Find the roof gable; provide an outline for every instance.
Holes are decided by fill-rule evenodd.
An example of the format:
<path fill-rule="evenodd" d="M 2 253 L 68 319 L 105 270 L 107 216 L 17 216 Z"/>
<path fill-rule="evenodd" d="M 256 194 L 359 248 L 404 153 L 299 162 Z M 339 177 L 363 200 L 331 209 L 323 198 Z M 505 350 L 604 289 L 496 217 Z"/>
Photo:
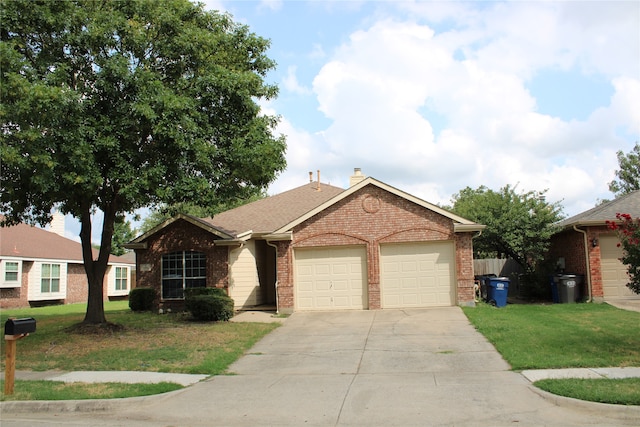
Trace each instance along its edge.
<path fill-rule="evenodd" d="M 215 226 L 203 219 L 187 214 L 180 214 L 168 219 L 145 233 L 139 236 L 124 247 L 135 248 L 150 237 L 174 222 L 181 220 L 186 221 L 222 239 L 233 239 L 239 236 L 226 232 L 226 231 Z"/>
<path fill-rule="evenodd" d="M 372 178 L 368 177 L 346 190 L 328 184 L 313 182 L 221 213 L 211 218 L 200 219 L 189 215 L 180 214 L 168 220 L 132 241 L 127 247 L 132 248 L 141 247 L 146 239 L 178 219 L 184 219 L 226 240 L 243 240 L 251 236 L 283 236 L 291 231 L 294 227 L 368 185 L 373 185 L 441 215 L 453 221 L 455 232 L 480 231 L 486 227 L 456 215 L 448 211 Z"/>
<path fill-rule="evenodd" d="M 627 213 L 636 218 L 640 217 L 640 190 L 623 195 L 611 201 L 607 202 L 559 222 L 558 225 L 563 228 L 569 228 L 575 226 L 590 226 L 605 225 L 607 221 L 616 220 L 616 213 Z"/>
<path fill-rule="evenodd" d="M 450 212 L 389 185 L 370 177 L 368 177 L 363 180 L 338 194 L 312 210 L 275 230 L 274 234 L 286 232 L 310 218 L 368 185 L 373 185 L 383 190 L 405 199 L 450 219 L 454 222 L 454 231 L 480 231 L 486 227 L 456 215 Z"/>

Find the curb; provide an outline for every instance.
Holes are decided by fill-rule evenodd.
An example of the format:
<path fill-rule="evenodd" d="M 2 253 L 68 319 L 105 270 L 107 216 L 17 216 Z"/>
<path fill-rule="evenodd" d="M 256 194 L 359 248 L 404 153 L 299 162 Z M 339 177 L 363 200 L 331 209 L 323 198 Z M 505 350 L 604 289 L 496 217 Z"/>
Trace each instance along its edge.
<path fill-rule="evenodd" d="M 122 411 L 133 406 L 154 401 L 161 401 L 183 392 L 185 388 L 161 394 L 125 398 L 105 399 L 69 400 L 49 401 L 10 401 L 0 402 L 0 413 L 45 413 L 49 412 L 68 413 L 79 412 L 84 413 L 114 411 Z"/>
<path fill-rule="evenodd" d="M 586 401 L 568 397 L 553 394 L 538 388 L 530 383 L 529 388 L 544 399 L 559 407 L 567 407 L 577 409 L 583 409 L 601 413 L 606 412 L 608 417 L 621 420 L 636 421 L 640 419 L 640 406 L 630 405 L 620 405 Z"/>

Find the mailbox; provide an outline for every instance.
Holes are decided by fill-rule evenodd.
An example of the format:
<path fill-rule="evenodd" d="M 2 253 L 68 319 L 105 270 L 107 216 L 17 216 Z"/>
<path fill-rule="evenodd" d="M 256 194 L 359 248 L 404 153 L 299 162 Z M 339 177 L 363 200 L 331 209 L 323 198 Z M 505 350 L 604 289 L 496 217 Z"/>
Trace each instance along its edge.
<path fill-rule="evenodd" d="M 21 319 L 9 318 L 5 323 L 5 335 L 21 335 L 31 333 L 36 331 L 36 320 L 33 318 L 19 318 Z"/>

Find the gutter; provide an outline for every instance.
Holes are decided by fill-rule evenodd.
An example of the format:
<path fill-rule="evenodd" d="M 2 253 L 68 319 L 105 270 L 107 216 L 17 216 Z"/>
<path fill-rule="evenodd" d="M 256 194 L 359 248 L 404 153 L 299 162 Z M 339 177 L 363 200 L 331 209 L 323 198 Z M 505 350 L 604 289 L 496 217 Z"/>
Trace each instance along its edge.
<path fill-rule="evenodd" d="M 577 229 L 577 225 L 573 225 L 573 230 L 582 234 L 583 234 L 584 246 L 585 258 L 587 270 L 586 273 L 587 282 L 588 298 L 587 302 L 592 302 L 592 285 L 590 264 L 587 232 L 578 228 Z"/>

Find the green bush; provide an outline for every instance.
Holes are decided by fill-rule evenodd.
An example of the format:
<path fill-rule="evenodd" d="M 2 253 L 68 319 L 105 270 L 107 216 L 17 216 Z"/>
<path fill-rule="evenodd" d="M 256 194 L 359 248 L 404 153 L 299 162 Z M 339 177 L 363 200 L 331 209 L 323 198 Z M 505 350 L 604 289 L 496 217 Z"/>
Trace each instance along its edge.
<path fill-rule="evenodd" d="M 156 295 L 156 291 L 151 288 L 135 288 L 130 291 L 129 298 L 129 306 L 131 310 L 136 312 L 149 311 L 153 310 L 153 303 Z"/>
<path fill-rule="evenodd" d="M 204 321 L 227 321 L 234 316 L 234 301 L 228 295 L 205 295 L 207 294 L 185 297 L 185 309 L 190 312 L 194 319 Z"/>
<path fill-rule="evenodd" d="M 185 299 L 196 296 L 201 295 L 208 295 L 227 296 L 227 292 L 222 288 L 202 287 L 195 287 L 193 288 L 185 288 L 184 293 Z"/>

